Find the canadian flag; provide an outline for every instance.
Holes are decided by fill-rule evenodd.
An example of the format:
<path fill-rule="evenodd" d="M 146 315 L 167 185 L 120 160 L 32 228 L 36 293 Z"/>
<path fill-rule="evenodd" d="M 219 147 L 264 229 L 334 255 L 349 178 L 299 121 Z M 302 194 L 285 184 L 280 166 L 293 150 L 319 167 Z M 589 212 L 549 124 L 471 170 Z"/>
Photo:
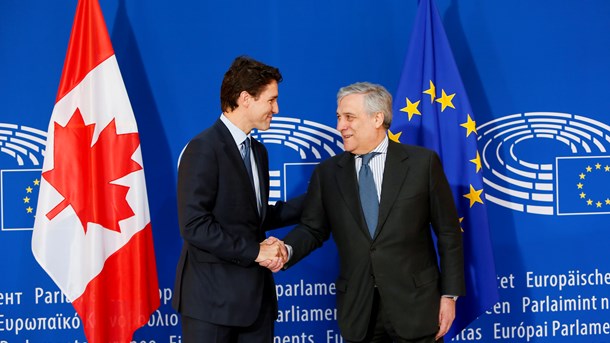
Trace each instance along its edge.
<path fill-rule="evenodd" d="M 99 4 L 96 0 L 79 0 L 78 4 L 56 102 L 50 122 L 32 242 L 33 254 L 38 262 L 71 301 L 81 319 L 88 343 L 129 342 L 135 330 L 145 324 L 154 310 L 159 306 L 159 292 L 147 196 L 140 144 L 136 122 L 121 75 Z"/>

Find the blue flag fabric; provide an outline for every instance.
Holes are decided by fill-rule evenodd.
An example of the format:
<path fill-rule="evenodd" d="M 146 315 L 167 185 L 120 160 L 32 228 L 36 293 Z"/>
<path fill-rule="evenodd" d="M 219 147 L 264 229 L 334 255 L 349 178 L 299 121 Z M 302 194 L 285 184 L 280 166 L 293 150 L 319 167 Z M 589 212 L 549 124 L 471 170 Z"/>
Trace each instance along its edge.
<path fill-rule="evenodd" d="M 499 299 L 494 261 L 491 244 L 483 187 L 481 161 L 477 149 L 476 123 L 437 9 L 432 0 L 421 0 L 398 88 L 395 94 L 393 107 L 394 119 L 389 133 L 390 139 L 404 143 L 423 146 L 436 151 L 439 155 L 452 190 L 460 218 L 463 234 L 467 296 L 458 299 L 456 318 L 449 333 L 444 337 L 448 340 L 455 336 L 485 311 L 491 308 Z"/>

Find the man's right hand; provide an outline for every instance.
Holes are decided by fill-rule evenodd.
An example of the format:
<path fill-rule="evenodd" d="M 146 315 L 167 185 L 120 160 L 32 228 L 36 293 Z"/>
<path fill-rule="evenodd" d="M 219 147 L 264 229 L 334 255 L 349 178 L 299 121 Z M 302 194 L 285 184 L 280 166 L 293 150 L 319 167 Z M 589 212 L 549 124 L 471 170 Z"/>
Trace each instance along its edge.
<path fill-rule="evenodd" d="M 278 239 L 274 237 L 269 237 L 264 241 L 260 243 L 260 247 L 259 254 L 256 260 L 260 265 L 269 269 L 273 272 L 279 271 L 287 261 L 288 257 L 288 253 L 286 248 L 283 242 Z"/>

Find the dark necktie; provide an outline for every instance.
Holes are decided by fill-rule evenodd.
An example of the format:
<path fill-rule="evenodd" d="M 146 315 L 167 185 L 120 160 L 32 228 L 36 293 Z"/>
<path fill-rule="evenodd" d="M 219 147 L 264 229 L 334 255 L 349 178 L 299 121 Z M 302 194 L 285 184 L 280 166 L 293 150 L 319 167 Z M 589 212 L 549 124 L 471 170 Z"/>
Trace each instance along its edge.
<path fill-rule="evenodd" d="M 378 220 L 379 204 L 377 191 L 372 171 L 369 165 L 371 158 L 380 153 L 377 152 L 372 152 L 368 154 L 362 155 L 362 165 L 359 171 L 359 192 L 361 204 L 370 235 L 373 237 L 375 232 Z"/>
<path fill-rule="evenodd" d="M 246 137 L 241 146 L 241 154 L 250 179 L 252 185 L 254 186 L 254 182 L 252 168 L 250 154 L 250 137 Z"/>

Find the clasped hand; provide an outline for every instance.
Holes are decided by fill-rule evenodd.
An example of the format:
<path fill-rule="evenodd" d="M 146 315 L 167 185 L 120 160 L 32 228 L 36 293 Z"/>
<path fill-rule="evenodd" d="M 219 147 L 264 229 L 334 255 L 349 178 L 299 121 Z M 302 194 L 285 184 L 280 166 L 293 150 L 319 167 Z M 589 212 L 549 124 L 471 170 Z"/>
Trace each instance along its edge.
<path fill-rule="evenodd" d="M 288 252 L 284 242 L 274 237 L 270 237 L 260 243 L 260 250 L 258 256 L 255 261 L 259 263 L 260 266 L 265 267 L 269 269 L 274 273 L 282 269 L 284 265 L 288 259 Z"/>

